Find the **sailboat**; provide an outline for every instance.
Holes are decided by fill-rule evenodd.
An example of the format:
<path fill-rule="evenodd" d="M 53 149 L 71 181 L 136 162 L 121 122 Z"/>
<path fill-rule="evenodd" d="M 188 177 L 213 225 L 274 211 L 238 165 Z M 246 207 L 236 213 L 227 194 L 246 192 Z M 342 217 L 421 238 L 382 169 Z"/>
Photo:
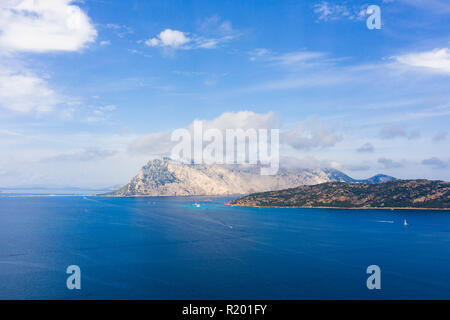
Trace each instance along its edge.
<path fill-rule="evenodd" d="M 408 224 L 405 218 L 404 220 L 403 226 L 404 224 L 404 226 L 408 226 Z"/>

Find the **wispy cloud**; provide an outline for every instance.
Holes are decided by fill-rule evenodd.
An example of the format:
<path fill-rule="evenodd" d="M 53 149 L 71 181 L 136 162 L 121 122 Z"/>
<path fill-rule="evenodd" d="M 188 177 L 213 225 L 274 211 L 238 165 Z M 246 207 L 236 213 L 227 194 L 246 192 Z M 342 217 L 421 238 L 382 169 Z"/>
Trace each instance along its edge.
<path fill-rule="evenodd" d="M 369 143 L 366 143 L 357 149 L 357 152 L 360 153 L 373 153 L 374 151 L 375 150 L 373 145 L 372 144 L 368 142 Z"/>
<path fill-rule="evenodd" d="M 233 40 L 236 37 L 232 35 L 227 35 L 217 38 L 212 38 L 196 35 L 191 35 L 190 33 L 177 30 L 165 29 L 156 36 L 145 41 L 145 44 L 150 47 L 161 47 L 165 48 L 186 50 L 199 49 L 214 49 L 229 41 Z"/>
<path fill-rule="evenodd" d="M 384 169 L 388 169 L 399 168 L 403 167 L 405 165 L 401 162 L 398 162 L 388 158 L 379 158 L 378 161 L 384 168 Z"/>
<path fill-rule="evenodd" d="M 436 142 L 445 141 L 447 139 L 448 133 L 444 131 L 442 132 L 440 132 L 434 136 L 432 140 L 434 141 L 432 142 Z"/>
<path fill-rule="evenodd" d="M 318 121 L 313 118 L 308 118 L 293 129 L 286 132 L 281 135 L 281 142 L 288 145 L 297 150 L 307 150 L 315 148 L 325 148 L 334 146 L 338 142 L 342 140 L 342 135 L 339 133 L 338 128 L 335 124 L 328 124 Z"/>
<path fill-rule="evenodd" d="M 396 125 L 385 125 L 380 131 L 379 136 L 383 139 L 408 138 L 406 139 L 411 140 L 418 138 L 419 136 L 420 138 L 420 132 L 417 130 L 412 130 L 408 131 L 407 129 L 402 126 Z"/>
<path fill-rule="evenodd" d="M 351 171 L 357 172 L 358 171 L 367 171 L 371 168 L 370 165 L 362 164 L 350 164 L 348 165 L 344 165 L 343 168 L 344 169 Z"/>
<path fill-rule="evenodd" d="M 300 65 L 307 66 L 305 65 L 311 66 L 319 64 L 322 64 L 326 62 L 325 58 L 326 54 L 319 52 L 315 52 L 301 51 L 299 52 L 293 52 L 269 57 L 268 60 L 273 62 L 274 64 L 279 65 L 287 66 Z"/>
<path fill-rule="evenodd" d="M 450 50 L 447 48 L 440 49 L 435 49 L 431 51 L 419 52 L 406 54 L 393 57 L 400 64 L 409 66 L 413 67 L 426 69 L 432 71 L 450 74 Z"/>
<path fill-rule="evenodd" d="M 144 52 L 140 50 L 132 49 L 127 49 L 127 51 L 134 54 L 143 56 L 144 57 L 149 58 L 153 57 L 151 55 Z"/>
<path fill-rule="evenodd" d="M 338 85 L 342 85 L 352 80 L 352 76 L 345 74 L 337 74 L 339 73 L 329 74 L 318 73 L 311 75 L 306 75 L 290 76 L 259 84 L 245 89 L 246 92 L 276 91 L 279 90 L 288 90 L 302 88 L 327 87 Z"/>
<path fill-rule="evenodd" d="M 447 168 L 449 165 L 449 161 L 444 161 L 436 157 L 433 157 L 425 159 L 420 163 L 423 165 L 429 166 L 435 169 L 440 169 Z"/>
<path fill-rule="evenodd" d="M 0 107 L 22 113 L 36 112 L 41 113 L 51 111 L 62 101 L 55 91 L 51 89 L 46 79 L 24 68 L 19 68 L 11 69 L 0 63 Z"/>
<path fill-rule="evenodd" d="M 152 47 L 157 47 L 168 48 L 174 50 L 212 49 L 217 48 L 234 39 L 239 36 L 239 33 L 233 29 L 231 22 L 227 20 L 222 20 L 217 15 L 206 19 L 201 23 L 199 28 L 200 34 L 171 29 L 169 28 L 165 29 L 155 36 L 144 41 L 145 45 Z"/>
<path fill-rule="evenodd" d="M 332 58 L 326 53 L 306 50 L 282 53 L 278 53 L 264 48 L 259 48 L 248 53 L 251 61 L 263 63 L 268 66 L 274 68 L 281 73 L 282 76 L 266 82 L 246 88 L 246 91 L 250 92 L 272 90 L 286 90 L 298 88 L 306 88 L 328 86 L 344 84 L 353 79 L 355 71 L 340 68 L 337 62 L 344 60 L 343 58 Z"/>
<path fill-rule="evenodd" d="M 42 162 L 80 162 L 95 161 L 111 157 L 117 154 L 118 152 L 114 150 L 106 150 L 94 147 L 85 149 L 66 153 L 63 153 L 50 157 L 43 159 Z"/>
<path fill-rule="evenodd" d="M 318 17 L 318 21 L 330 21 L 343 19 L 356 21 L 361 20 L 366 16 L 366 10 L 368 5 L 360 6 L 352 5 L 354 6 L 349 6 L 344 3 L 340 4 L 336 4 L 330 3 L 326 1 L 322 1 L 321 3 L 314 5 L 314 12 Z"/>
<path fill-rule="evenodd" d="M 216 14 L 206 18 L 199 22 L 199 26 L 198 30 L 203 33 L 210 34 L 230 34 L 235 33 L 235 31 L 230 21 L 222 19 L 219 15 Z"/>
<path fill-rule="evenodd" d="M 277 53 L 265 48 L 259 48 L 254 50 L 253 50 L 248 53 L 251 61 L 262 61 L 270 64 L 274 66 L 285 66 L 289 67 L 296 66 L 313 66 L 322 65 L 326 63 L 332 62 L 333 60 L 327 58 L 327 54 L 322 52 L 306 51 L 298 51 L 283 53 Z"/>
<path fill-rule="evenodd" d="M 120 38 L 124 38 L 126 36 L 130 34 L 133 34 L 134 32 L 132 28 L 125 25 L 110 23 L 108 24 L 104 25 L 105 28 L 111 30 L 114 34 Z"/>
<path fill-rule="evenodd" d="M 118 108 L 114 105 L 105 105 L 107 106 L 102 106 L 94 108 L 88 116 L 87 115 L 86 121 L 89 123 L 95 123 L 105 121 L 109 118 L 110 114 Z"/>
<path fill-rule="evenodd" d="M 433 13 L 442 14 L 446 14 L 450 13 L 450 5 L 448 1 L 446 0 L 395 0 L 396 3 L 397 2 L 407 5 L 416 7 L 423 10 L 433 11 Z M 395 2 L 391 0 L 390 0 L 383 0 L 383 2 Z"/>

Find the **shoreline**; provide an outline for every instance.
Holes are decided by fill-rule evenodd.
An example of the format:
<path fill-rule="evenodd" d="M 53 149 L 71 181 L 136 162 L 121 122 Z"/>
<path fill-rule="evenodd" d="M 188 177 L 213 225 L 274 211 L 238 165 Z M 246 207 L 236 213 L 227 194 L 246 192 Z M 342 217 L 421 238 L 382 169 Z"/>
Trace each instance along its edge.
<path fill-rule="evenodd" d="M 129 195 L 131 196 L 125 195 L 114 195 L 92 194 L 12 194 L 4 193 L 0 194 L 0 198 L 3 197 L 62 197 L 92 197 L 115 198 L 149 198 L 172 197 L 176 198 L 195 197 L 224 197 L 222 198 L 229 197 L 242 197 L 242 194 L 222 195 L 207 195 L 209 194 L 201 195 L 181 195 L 177 196 L 171 195 Z"/>
<path fill-rule="evenodd" d="M 408 207 L 329 207 L 325 206 L 317 207 L 293 206 L 262 206 L 242 205 L 238 205 L 227 203 L 226 205 L 233 207 L 256 208 L 269 208 L 290 209 L 288 208 L 297 209 L 331 209 L 354 210 L 360 209 L 367 210 L 372 210 L 370 209 L 377 210 L 421 210 L 440 211 L 438 210 L 445 211 L 449 211 L 450 208 L 430 208 Z"/>
<path fill-rule="evenodd" d="M 135 195 L 131 196 L 121 195 L 110 195 L 88 194 L 10 194 L 2 193 L 0 197 L 11 198 L 17 198 L 21 197 L 25 198 L 52 197 L 94 197 L 117 198 L 150 198 L 173 197 L 179 198 L 196 197 L 224 197 L 243 196 L 238 194 L 232 195 L 182 195 L 178 196 L 162 195 L 157 196 L 143 195 Z M 317 207 L 295 206 L 267 206 L 245 205 L 226 203 L 224 204 L 231 207 L 256 208 L 266 208 L 289 209 L 326 209 L 355 210 L 359 209 L 366 210 L 418 210 L 441 211 L 450 211 L 450 208 L 431 208 L 409 207 L 339 207 L 323 206 Z"/>

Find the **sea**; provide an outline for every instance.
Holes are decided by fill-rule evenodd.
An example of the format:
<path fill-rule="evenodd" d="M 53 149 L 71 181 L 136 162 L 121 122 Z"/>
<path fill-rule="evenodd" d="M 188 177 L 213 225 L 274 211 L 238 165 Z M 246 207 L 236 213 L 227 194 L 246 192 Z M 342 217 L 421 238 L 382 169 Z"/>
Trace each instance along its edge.
<path fill-rule="evenodd" d="M 0 299 L 270 299 L 450 299 L 450 211 L 426 210 L 366 210 L 232 207 L 225 204 L 237 197 L 151 197 L 125 198 L 90 196 L 37 196 L 2 194 L 0 198 Z M 73 276 L 70 266 L 77 266 L 79 289 L 68 286 L 68 278 Z M 369 266 L 378 266 L 379 274 L 370 272 Z M 367 284 L 374 281 L 376 275 L 379 289 Z"/>

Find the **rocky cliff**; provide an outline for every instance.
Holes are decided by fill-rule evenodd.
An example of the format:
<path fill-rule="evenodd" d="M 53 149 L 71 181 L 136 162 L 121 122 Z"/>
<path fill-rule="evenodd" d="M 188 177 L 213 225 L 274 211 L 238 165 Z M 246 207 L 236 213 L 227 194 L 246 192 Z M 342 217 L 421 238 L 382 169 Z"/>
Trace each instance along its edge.
<path fill-rule="evenodd" d="M 185 164 L 173 161 L 168 158 L 150 160 L 127 185 L 108 195 L 123 196 L 177 196 L 200 195 L 223 195 L 242 194 L 290 188 L 302 185 L 310 185 L 333 181 L 351 182 L 356 181 L 338 170 L 332 169 L 280 169 L 277 175 L 265 176 L 260 175 L 260 168 L 256 166 L 228 165 Z M 382 176 L 384 180 L 392 180 L 392 177 Z"/>

